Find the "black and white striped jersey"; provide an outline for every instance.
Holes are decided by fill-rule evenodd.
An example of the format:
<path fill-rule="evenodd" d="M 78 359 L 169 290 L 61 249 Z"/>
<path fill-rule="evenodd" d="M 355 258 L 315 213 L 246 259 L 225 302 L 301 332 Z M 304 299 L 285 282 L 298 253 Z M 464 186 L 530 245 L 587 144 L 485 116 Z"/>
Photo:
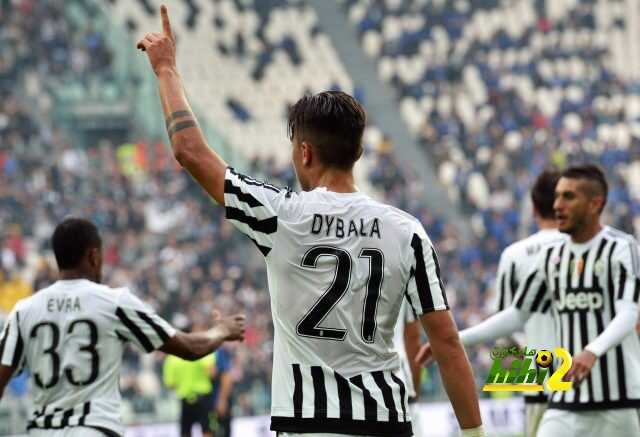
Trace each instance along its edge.
<path fill-rule="evenodd" d="M 407 404 L 408 392 L 399 372 L 400 362 L 392 340 L 402 301 L 406 300 L 415 316 L 431 311 L 448 309 L 435 252 L 421 224 L 413 217 L 395 208 L 380 203 L 361 193 L 336 193 L 320 188 L 298 194 L 271 186 L 227 169 L 224 195 L 226 215 L 238 229 L 251 238 L 265 257 L 267 268 L 274 328 L 274 356 L 272 386 L 272 430 L 284 432 L 340 433 L 375 436 L 410 436 L 412 432 Z"/>
<path fill-rule="evenodd" d="M 541 230 L 526 238 L 518 241 L 506 248 L 501 255 L 496 282 L 496 302 L 497 310 L 501 311 L 511 305 L 520 284 L 525 280 L 526 276 L 535 265 L 539 255 L 544 247 L 554 242 L 565 241 L 569 238 L 565 235 L 556 230 Z M 549 311 L 532 313 L 525 325 L 524 330 L 527 346 L 536 349 L 552 349 L 555 341 L 554 321 Z M 524 392 L 525 402 L 530 403 L 545 403 L 549 400 L 545 392 Z"/>
<path fill-rule="evenodd" d="M 536 266 L 520 287 L 514 303 L 515 307 L 526 312 L 545 310 L 549 305 L 555 322 L 556 344 L 567 349 L 572 356 L 580 352 L 603 332 L 616 314 L 616 302 L 621 301 L 637 306 L 640 296 L 640 260 L 637 241 L 631 236 L 610 227 L 605 227 L 589 242 L 578 244 L 568 240 L 553 243 L 543 249 Z M 579 410 L 640 407 L 640 341 L 635 333 L 624 338 L 620 344 L 610 349 L 599 358 L 586 380 L 578 387 L 570 391 L 553 393 L 549 404 L 551 408 Z"/>
<path fill-rule="evenodd" d="M 34 406 L 28 425 L 29 429 L 60 429 L 77 426 L 100 427 L 121 436 L 125 433 L 120 418 L 120 395 L 119 388 L 120 368 L 125 344 L 131 342 L 146 353 L 156 350 L 175 334 L 175 330 L 126 288 L 112 288 L 83 279 L 75 280 L 61 280 L 16 304 L 0 337 L 0 364 L 16 368 L 24 367 L 30 371 Z"/>

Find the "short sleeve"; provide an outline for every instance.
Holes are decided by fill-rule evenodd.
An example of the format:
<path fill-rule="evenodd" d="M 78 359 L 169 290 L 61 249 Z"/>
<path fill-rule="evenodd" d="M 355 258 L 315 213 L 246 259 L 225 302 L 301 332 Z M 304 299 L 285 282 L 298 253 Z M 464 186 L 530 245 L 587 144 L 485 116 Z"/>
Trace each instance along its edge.
<path fill-rule="evenodd" d="M 546 312 L 549 308 L 551 301 L 551 297 L 548 291 L 545 265 L 548 254 L 554 249 L 550 248 L 545 251 L 540 252 L 533 266 L 525 276 L 525 278 L 519 285 L 512 304 L 517 309 L 523 312 L 528 318 L 531 313 L 538 312 Z"/>
<path fill-rule="evenodd" d="M 411 239 L 409 250 L 410 254 L 409 261 L 410 265 L 409 278 L 406 288 L 406 298 L 413 312 L 417 316 L 433 311 L 440 310 L 447 310 L 449 307 L 441 278 L 440 268 L 436 252 L 422 226 L 420 224 L 415 230 Z"/>
<path fill-rule="evenodd" d="M 227 168 L 225 175 L 224 196 L 226 218 L 240 231 L 251 239 L 265 257 L 273 248 L 273 240 L 278 227 L 278 218 L 275 205 L 283 190 L 267 183 L 262 182 L 236 172 L 233 168 Z"/>
<path fill-rule="evenodd" d="M 115 328 L 118 335 L 121 336 L 135 344 L 140 349 L 149 353 L 162 347 L 166 342 L 170 338 L 176 334 L 176 330 L 167 322 L 163 319 L 151 308 L 130 292 L 126 288 L 119 297 L 118 304 L 116 311 L 116 324 Z"/>
<path fill-rule="evenodd" d="M 617 248 L 614 253 L 612 267 L 614 279 L 615 295 L 617 299 L 638 304 L 640 296 L 640 261 L 638 243 L 633 239 L 628 237 L 627 241 L 620 241 Z"/>
<path fill-rule="evenodd" d="M 15 368 L 21 367 L 24 357 L 24 342 L 20 327 L 20 312 L 15 308 L 9 316 L 0 336 L 0 365 Z"/>

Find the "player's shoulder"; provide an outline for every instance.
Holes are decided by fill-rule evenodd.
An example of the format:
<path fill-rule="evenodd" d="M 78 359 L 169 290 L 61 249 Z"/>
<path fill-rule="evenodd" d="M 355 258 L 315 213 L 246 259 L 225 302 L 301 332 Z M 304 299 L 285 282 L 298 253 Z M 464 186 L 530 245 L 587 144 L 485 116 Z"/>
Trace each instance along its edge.
<path fill-rule="evenodd" d="M 503 261 L 510 261 L 516 263 L 527 263 L 532 259 L 537 257 L 541 253 L 545 251 L 559 246 L 567 241 L 567 237 L 563 234 L 555 230 L 546 230 L 537 232 L 527 237 L 517 241 L 508 246 L 503 250 L 502 257 Z"/>
<path fill-rule="evenodd" d="M 605 226 L 603 230 L 603 234 L 605 238 L 615 241 L 618 241 L 637 245 L 638 243 L 637 239 L 631 234 L 627 233 L 623 231 L 609 226 Z"/>

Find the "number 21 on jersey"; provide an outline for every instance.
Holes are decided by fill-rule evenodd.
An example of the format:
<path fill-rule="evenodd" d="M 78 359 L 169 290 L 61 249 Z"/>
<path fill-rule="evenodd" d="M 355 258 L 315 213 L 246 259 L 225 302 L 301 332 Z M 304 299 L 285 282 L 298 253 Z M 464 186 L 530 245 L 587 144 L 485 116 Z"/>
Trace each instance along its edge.
<path fill-rule="evenodd" d="M 301 263 L 302 267 L 316 268 L 318 260 L 322 257 L 333 257 L 336 261 L 336 266 L 332 283 L 298 323 L 296 329 L 298 335 L 328 340 L 343 341 L 348 331 L 344 329 L 320 327 L 321 323 L 344 296 L 349 288 L 353 261 L 349 252 L 341 248 L 330 246 L 315 246 L 305 253 Z M 358 257 L 369 261 L 369 274 L 364 302 L 361 329 L 361 337 L 365 343 L 374 343 L 376 327 L 376 311 L 384 274 L 384 254 L 377 248 L 363 248 Z"/>

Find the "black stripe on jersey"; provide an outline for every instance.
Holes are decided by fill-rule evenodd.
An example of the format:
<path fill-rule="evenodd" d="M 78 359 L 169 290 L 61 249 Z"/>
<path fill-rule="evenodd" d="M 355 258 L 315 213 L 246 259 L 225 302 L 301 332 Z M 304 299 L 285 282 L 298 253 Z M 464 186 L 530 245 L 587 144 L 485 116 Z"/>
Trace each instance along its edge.
<path fill-rule="evenodd" d="M 372 397 L 368 389 L 364 386 L 363 379 L 362 375 L 357 375 L 350 378 L 351 382 L 362 391 L 363 395 L 365 411 L 365 421 L 377 421 L 377 404 L 376 400 Z"/>
<path fill-rule="evenodd" d="M 80 426 L 84 426 L 87 416 L 90 414 L 91 410 L 91 404 L 90 402 L 86 402 L 83 406 L 83 414 L 80 418 L 78 422 L 79 427 Z"/>
<path fill-rule="evenodd" d="M 581 341 L 580 350 L 584 350 L 588 343 L 589 343 L 587 325 L 587 312 L 579 312 L 579 321 L 580 327 Z M 585 378 L 588 385 L 588 400 L 593 400 L 594 398 L 593 379 L 590 371 Z M 576 397 L 575 402 L 579 402 L 579 397 L 576 391 Z"/>
<path fill-rule="evenodd" d="M 6 342 L 9 334 L 10 326 L 10 322 L 8 322 L 4 330 L 4 334 L 2 338 L 2 340 L 0 340 L 0 363 L 2 362 L 2 358 L 4 353 Z"/>
<path fill-rule="evenodd" d="M 336 418 L 317 419 L 313 418 L 297 418 L 278 416 L 272 416 L 270 429 L 279 432 L 302 433 L 323 433 L 372 436 L 383 437 L 409 437 L 413 435 L 411 422 L 398 423 L 358 420 L 344 420 Z"/>
<path fill-rule="evenodd" d="M 265 257 L 270 253 L 271 249 L 271 248 L 261 245 L 254 239 L 248 236 L 247 236 L 254 244 L 258 249 Z"/>
<path fill-rule="evenodd" d="M 433 260 L 434 260 L 436 276 L 438 279 L 438 281 L 442 295 L 444 303 L 447 307 L 448 309 L 448 303 L 446 295 L 445 290 L 444 284 L 441 278 L 441 273 L 440 266 L 436 251 L 435 250 L 432 245 L 431 249 Z"/>
<path fill-rule="evenodd" d="M 626 268 L 622 265 L 620 265 L 620 274 L 618 288 L 618 292 L 617 299 L 623 299 L 624 296 L 625 286 L 627 278 L 627 273 Z"/>
<path fill-rule="evenodd" d="M 636 278 L 635 280 L 635 284 L 633 297 L 633 301 L 636 303 L 638 303 L 640 298 L 640 279 Z"/>
<path fill-rule="evenodd" d="M 392 390 L 386 381 L 384 375 L 382 371 L 375 371 L 371 373 L 371 374 L 376 384 L 380 389 L 383 397 L 384 403 L 389 412 L 389 422 L 398 422 L 398 413 L 396 409 Z"/>
<path fill-rule="evenodd" d="M 302 376 L 300 366 L 300 364 L 292 364 L 293 373 L 294 379 L 293 407 L 294 407 L 294 417 L 298 418 L 302 418 L 303 398 L 303 389 Z"/>
<path fill-rule="evenodd" d="M 170 338 L 168 333 L 159 325 L 147 314 L 141 311 L 136 311 L 139 317 L 147 323 L 156 333 L 161 340 L 162 340 L 163 344 L 167 342 Z"/>
<path fill-rule="evenodd" d="M 260 220 L 256 217 L 248 216 L 243 210 L 229 206 L 225 208 L 226 212 L 226 218 L 230 220 L 235 220 L 249 226 L 253 231 L 268 234 L 276 233 L 278 223 L 277 216 L 273 216 L 265 219 Z"/>
<path fill-rule="evenodd" d="M 234 168 L 228 167 L 229 171 L 236 176 L 246 184 L 249 185 L 263 187 L 275 192 L 278 193 L 281 191 L 279 188 L 272 185 L 268 183 L 262 182 L 255 179 L 246 175 L 236 172 Z"/>
<path fill-rule="evenodd" d="M 559 280 L 560 270 L 562 263 L 563 256 L 566 243 L 562 243 L 558 256 L 558 262 L 556 267 L 552 267 L 550 262 L 548 267 L 547 278 L 551 279 L 552 275 L 551 274 L 552 270 L 557 269 L 556 273 L 553 277 L 553 286 L 554 288 L 553 293 L 555 301 L 559 301 L 560 297 L 560 284 Z"/>
<path fill-rule="evenodd" d="M 326 390 L 323 369 L 319 366 L 311 366 L 311 373 L 314 389 L 314 418 L 327 418 L 327 394 Z"/>
<path fill-rule="evenodd" d="M 55 408 L 53 412 L 45 416 L 44 419 L 43 428 L 46 429 L 53 429 L 53 420 L 55 416 L 55 414 L 63 410 L 59 408 Z"/>
<path fill-rule="evenodd" d="M 549 311 L 551 304 L 551 299 L 546 299 L 542 305 L 540 311 L 542 313 L 547 313 L 547 311 Z"/>
<path fill-rule="evenodd" d="M 546 282 L 543 281 L 540 286 L 531 307 L 531 312 L 545 312 L 540 310 L 543 299 L 546 296 L 547 288 Z"/>
<path fill-rule="evenodd" d="M 434 304 L 429 281 L 426 271 L 422 241 L 417 234 L 413 234 L 411 244 L 414 254 L 416 266 L 412 271 L 415 278 L 416 286 L 423 313 L 424 313 L 434 310 Z"/>
<path fill-rule="evenodd" d="M 400 400 L 401 406 L 403 413 L 403 421 L 406 422 L 407 420 L 405 401 L 406 390 L 403 381 L 394 374 L 391 371 L 390 375 L 394 382 L 399 386 L 400 390 Z"/>
<path fill-rule="evenodd" d="M 611 318 L 615 317 L 616 312 L 614 303 L 615 299 L 615 291 L 613 278 L 612 271 L 613 273 L 612 264 L 612 257 L 615 249 L 618 243 L 614 241 L 609 250 L 607 264 L 608 270 L 608 294 L 610 306 Z"/>
<path fill-rule="evenodd" d="M 536 275 L 537 271 L 534 271 L 526 278 L 523 290 L 520 294 L 516 300 L 515 305 L 516 308 L 521 309 L 523 304 L 524 304 L 525 297 L 529 291 L 532 282 Z"/>
<path fill-rule="evenodd" d="M 144 333 L 125 313 L 119 306 L 116 311 L 116 315 L 120 320 L 130 331 L 137 339 L 140 344 L 145 350 L 148 353 L 152 352 L 154 349 L 153 345 L 149 339 Z"/>
<path fill-rule="evenodd" d="M 243 192 L 240 187 L 233 184 L 231 180 L 226 179 L 224 185 L 224 194 L 232 194 L 236 196 L 240 202 L 246 203 L 250 207 L 259 207 L 264 205 L 260 201 L 251 194 Z"/>
<path fill-rule="evenodd" d="M 545 258 L 544 266 L 545 272 L 545 280 L 548 280 L 550 277 L 550 262 L 551 255 L 553 251 L 553 247 L 550 247 L 547 251 Z"/>
<path fill-rule="evenodd" d="M 502 274 L 500 281 L 499 288 L 500 286 L 500 298 L 499 302 L 498 311 L 501 311 L 505 309 L 506 305 L 506 275 Z"/>
<path fill-rule="evenodd" d="M 21 335 L 19 321 L 20 323 L 20 316 L 18 312 L 16 312 L 16 318 L 17 322 L 15 328 L 17 332 L 17 337 L 16 344 L 12 361 L 12 367 L 17 368 L 20 363 L 22 357 L 24 346 L 23 340 Z"/>
<path fill-rule="evenodd" d="M 572 284 L 573 272 L 577 267 L 576 268 L 575 256 L 573 252 L 570 252 L 567 266 L 566 275 L 566 290 L 571 289 L 573 288 L 571 284 Z M 572 267 L 572 262 L 573 264 L 573 270 Z"/>
<path fill-rule="evenodd" d="M 352 407 L 351 392 L 351 388 L 349 383 L 343 376 L 338 373 L 334 371 L 334 375 L 336 380 L 338 393 L 340 416 L 341 419 L 346 419 L 350 420 L 353 418 Z"/>
<path fill-rule="evenodd" d="M 608 368 L 607 355 L 605 352 L 598 360 L 600 367 L 600 377 L 602 385 L 603 401 L 606 402 L 610 399 L 609 383 Z M 594 311 L 597 332 L 602 333 L 604 329 L 603 315 L 601 311 Z M 597 252 L 594 266 L 599 262 L 601 258 L 608 240 L 603 238 Z M 594 288 L 602 289 L 598 276 L 594 269 L 592 284 Z M 606 299 L 604 295 L 602 299 Z"/>
<path fill-rule="evenodd" d="M 510 273 L 509 283 L 511 299 L 510 300 L 511 303 L 515 299 L 515 295 L 518 289 L 519 284 L 517 280 L 516 270 L 516 266 L 515 262 L 511 264 Z"/>
<path fill-rule="evenodd" d="M 71 418 L 74 414 L 74 407 L 70 409 L 65 411 L 61 422 L 61 428 L 65 428 L 69 426 L 69 422 Z"/>
<path fill-rule="evenodd" d="M 615 349 L 615 353 L 617 365 L 618 382 L 619 394 L 619 399 L 623 400 L 627 399 L 626 386 L 625 366 L 624 361 L 623 353 L 621 343 Z"/>

